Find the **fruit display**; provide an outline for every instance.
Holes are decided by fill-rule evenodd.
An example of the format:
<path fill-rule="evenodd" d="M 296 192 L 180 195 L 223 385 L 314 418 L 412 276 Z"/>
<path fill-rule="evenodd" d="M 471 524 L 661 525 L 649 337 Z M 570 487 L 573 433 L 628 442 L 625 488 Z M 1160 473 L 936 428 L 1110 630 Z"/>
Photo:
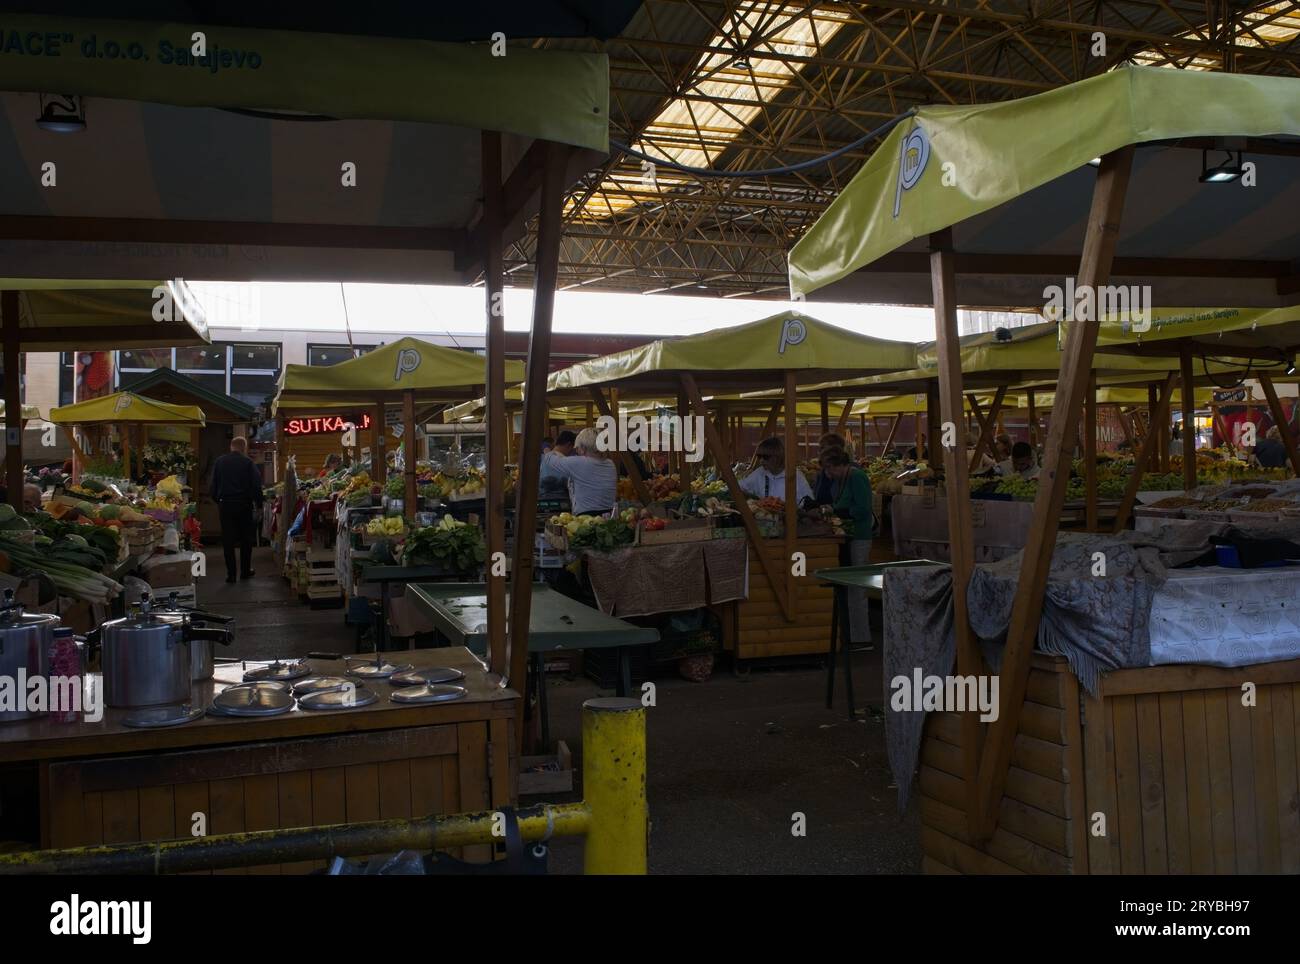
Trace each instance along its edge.
<path fill-rule="evenodd" d="M 554 525 L 563 527 L 568 535 L 569 545 L 572 549 L 587 548 L 607 551 L 630 544 L 634 539 L 637 510 L 625 509 L 622 514 L 612 519 L 605 519 L 594 516 L 575 516 L 567 512 L 551 517 L 550 522 Z"/>
<path fill-rule="evenodd" d="M 719 497 L 728 494 L 728 487 L 726 483 L 719 479 L 706 480 L 701 478 L 696 478 L 691 481 L 690 489 L 692 494 L 705 497 L 714 496 Z"/>
<path fill-rule="evenodd" d="M 398 538 L 405 535 L 407 527 L 404 519 L 398 515 L 391 517 L 379 517 L 369 520 L 366 526 L 366 533 L 371 536 L 393 538 Z"/>

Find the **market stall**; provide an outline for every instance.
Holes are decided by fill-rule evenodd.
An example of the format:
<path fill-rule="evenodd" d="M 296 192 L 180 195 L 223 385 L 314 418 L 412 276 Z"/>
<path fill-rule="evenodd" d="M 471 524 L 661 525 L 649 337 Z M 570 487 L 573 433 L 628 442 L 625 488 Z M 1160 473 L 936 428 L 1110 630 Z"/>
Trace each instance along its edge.
<path fill-rule="evenodd" d="M 692 505 L 688 514 L 696 526 L 701 515 L 736 516 L 748 540 L 750 579 L 747 600 L 734 607 L 735 658 L 824 652 L 830 620 L 830 591 L 817 586 L 811 571 L 838 558 L 842 539 L 833 520 L 801 519 L 795 496 L 798 470 L 797 401 L 800 386 L 870 373 L 895 371 L 915 365 L 915 348 L 910 344 L 858 335 L 791 310 L 756 322 L 675 339 L 657 341 L 631 350 L 583 362 L 552 374 L 547 385 L 549 403 L 592 400 L 601 415 L 620 421 L 610 397 L 616 391 L 618 399 L 678 397 L 663 447 L 676 453 L 678 492 L 703 497 L 704 506 Z M 786 455 L 785 491 L 780 495 L 753 501 L 742 492 L 733 467 L 725 402 L 731 397 L 770 390 L 774 384 L 783 384 L 783 391 L 764 403 L 771 408 L 767 421 L 775 432 L 778 401 L 786 414 L 781 431 Z M 611 446 L 628 471 L 634 497 L 645 507 L 658 501 L 641 476 L 624 439 Z M 713 479 L 694 478 L 694 463 L 682 457 L 686 433 L 697 423 L 704 432 L 691 434 L 696 447 L 713 459 Z M 608 542 L 617 540 L 621 521 L 614 518 Z M 718 415 L 712 413 L 703 391 L 712 391 Z"/>
<path fill-rule="evenodd" d="M 1140 619 L 1163 580 L 1140 565 L 1132 542 L 1121 535 L 1057 543 L 1075 431 L 1098 358 L 1097 292 L 1132 282 L 1159 306 L 1222 304 L 1271 309 L 1294 299 L 1295 233 L 1280 206 L 1244 210 L 1198 174 L 1215 138 L 1244 138 L 1285 185 L 1296 176 L 1294 105 L 1300 86 L 1292 79 L 1124 67 L 1088 80 L 1023 100 L 950 112 L 923 108 L 903 121 L 791 255 L 791 285 L 799 295 L 836 285 L 856 299 L 935 304 L 942 417 L 955 417 L 965 382 L 956 330 L 956 304 L 1033 304 L 1077 267 L 1066 251 L 1083 251 L 1071 290 L 1055 408 L 1030 529 L 1018 568 L 975 570 L 965 460 L 945 452 L 953 566 L 892 569 L 886 576 L 886 673 L 951 673 L 977 680 L 987 674 L 976 640 L 1004 635 L 996 718 L 983 728 L 976 712 L 892 711 L 887 732 L 900 795 L 906 798 L 920 756 L 924 861 L 928 870 L 1108 872 L 1300 868 L 1300 813 L 1283 804 L 1298 792 L 1290 694 L 1300 677 L 1300 663 L 1247 650 L 1238 657 L 1242 672 L 1159 664 L 1124 627 L 1124 612 Z M 951 642 L 933 624 L 907 616 L 933 591 L 950 594 Z M 1168 562 L 1211 545 L 1203 530 L 1189 537 L 1162 536 L 1150 547 Z M 1240 679 L 1257 680 L 1260 711 L 1238 712 Z M 1178 367 L 1190 415 L 1194 376 L 1191 351 L 1183 346 Z M 1039 224 L 1049 209 L 1064 243 L 1047 244 L 1026 225 Z M 963 188 L 941 185 L 938 170 L 959 155 Z M 1109 562 L 1105 575 L 1093 574 L 1080 562 L 1096 550 Z M 1107 642 L 1089 658 L 1078 645 L 1079 633 Z M 1170 374 L 1155 423 L 1162 424 L 1174 380 Z M 1189 432 L 1183 469 L 1196 482 Z M 1142 341 L 1143 332 L 1130 315 L 1131 342 Z M 1120 315 L 1113 304 L 1099 313 L 1112 321 Z M 1050 781 L 1039 779 L 1044 761 L 1052 766 Z"/>

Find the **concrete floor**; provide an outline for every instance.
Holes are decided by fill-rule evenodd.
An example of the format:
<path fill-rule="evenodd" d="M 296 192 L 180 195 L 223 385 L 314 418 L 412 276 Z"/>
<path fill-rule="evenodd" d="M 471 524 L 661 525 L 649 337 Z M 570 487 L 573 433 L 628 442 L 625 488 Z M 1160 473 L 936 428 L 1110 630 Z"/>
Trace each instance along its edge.
<path fill-rule="evenodd" d="M 760 663 L 746 678 L 733 677 L 726 659 L 720 659 L 709 682 L 691 683 L 672 675 L 655 676 L 657 705 L 648 710 L 648 794 L 651 818 L 650 869 L 654 874 L 919 873 L 919 824 L 915 803 L 900 817 L 885 754 L 881 707 L 880 626 L 873 626 L 877 649 L 854 654 L 854 686 L 859 705 L 868 697 L 878 711 L 848 721 L 840 679 L 833 712 L 824 707 L 825 672 L 814 664 Z M 353 652 L 354 635 L 340 608 L 313 610 L 294 596 L 275 570 L 268 549 L 258 549 L 253 580 L 227 586 L 219 556 L 198 589 L 199 605 L 237 618 L 237 642 L 227 655 L 239 658 L 293 657 L 312 651 Z M 581 772 L 580 711 L 584 700 L 613 693 L 580 676 L 570 680 L 552 673 L 548 678 L 552 739 L 564 739 L 575 754 L 575 767 Z M 581 872 L 581 841 L 557 841 L 552 850 L 552 873 Z M 791 834 L 795 813 L 805 815 L 806 836 Z M 580 799 L 580 790 L 550 800 Z M 543 798 L 524 798 L 524 805 Z"/>

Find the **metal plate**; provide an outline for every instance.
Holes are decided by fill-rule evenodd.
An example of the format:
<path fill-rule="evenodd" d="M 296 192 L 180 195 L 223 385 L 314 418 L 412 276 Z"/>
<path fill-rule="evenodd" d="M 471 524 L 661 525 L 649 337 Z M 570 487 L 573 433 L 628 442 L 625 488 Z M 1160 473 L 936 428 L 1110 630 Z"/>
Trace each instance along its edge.
<path fill-rule="evenodd" d="M 353 680 L 340 676 L 327 675 L 329 676 L 313 676 L 296 681 L 291 684 L 291 691 L 294 696 L 300 698 L 311 693 L 342 689 L 356 684 Z"/>
<path fill-rule="evenodd" d="M 310 667 L 306 662 L 299 660 L 284 662 L 276 661 L 262 667 L 246 671 L 243 676 L 244 682 L 271 681 L 289 681 L 299 679 L 309 675 L 311 671 Z"/>
<path fill-rule="evenodd" d="M 377 663 L 373 661 L 367 662 L 358 662 L 350 664 L 346 672 L 348 676 L 366 679 L 386 679 L 396 674 L 408 672 L 413 669 L 412 664 L 401 664 L 397 665 L 386 662 Z"/>
<path fill-rule="evenodd" d="M 331 710 L 352 709 L 371 704 L 378 700 L 377 694 L 365 686 L 357 686 L 352 689 L 325 691 L 307 695 L 298 701 L 300 708 L 311 710 Z"/>
<path fill-rule="evenodd" d="M 447 684 L 426 684 L 396 690 L 391 693 L 390 698 L 393 702 L 406 703 L 430 703 L 450 701 L 462 698 L 467 694 L 466 687 Z"/>
<path fill-rule="evenodd" d="M 465 674 L 461 671 L 453 668 L 443 667 L 431 667 L 395 674 L 389 679 L 392 686 L 405 687 L 419 686 L 428 683 L 432 684 L 456 682 L 465 678 Z"/>
<path fill-rule="evenodd" d="M 157 728 L 181 725 L 201 718 L 204 714 L 203 707 L 185 704 L 157 707 L 133 711 L 120 720 L 124 726 L 136 728 Z"/>
<path fill-rule="evenodd" d="M 293 698 L 283 685 L 275 684 L 255 683 L 230 686 L 214 698 L 210 711 L 218 715 L 258 717 L 279 715 L 288 712 L 293 706 Z"/>

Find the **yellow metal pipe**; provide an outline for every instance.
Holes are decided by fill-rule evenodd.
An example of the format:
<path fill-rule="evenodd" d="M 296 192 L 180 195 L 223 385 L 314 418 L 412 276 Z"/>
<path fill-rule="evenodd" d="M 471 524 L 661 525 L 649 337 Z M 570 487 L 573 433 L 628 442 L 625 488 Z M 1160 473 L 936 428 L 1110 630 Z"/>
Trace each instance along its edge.
<path fill-rule="evenodd" d="M 638 700 L 627 698 L 604 698 L 585 701 L 583 707 L 582 729 L 584 801 L 591 813 L 585 848 L 585 874 L 646 874 L 647 867 L 648 810 L 646 796 L 646 749 L 645 708 Z"/>

